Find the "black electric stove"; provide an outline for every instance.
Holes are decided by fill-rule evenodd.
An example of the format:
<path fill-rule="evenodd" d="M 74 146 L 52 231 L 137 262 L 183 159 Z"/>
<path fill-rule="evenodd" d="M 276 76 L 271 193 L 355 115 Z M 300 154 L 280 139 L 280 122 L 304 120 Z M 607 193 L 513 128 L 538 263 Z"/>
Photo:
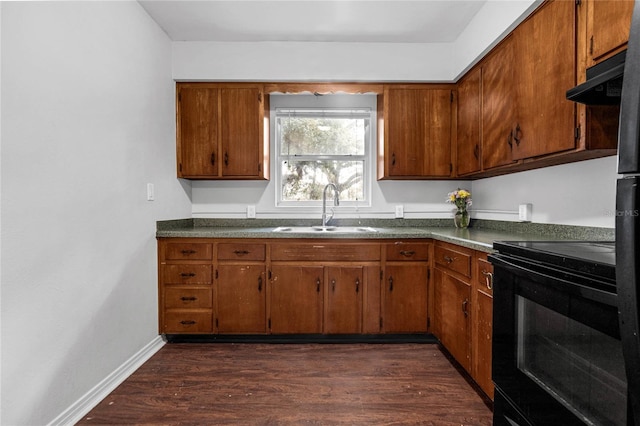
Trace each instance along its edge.
<path fill-rule="evenodd" d="M 503 241 L 494 243 L 493 247 L 501 253 L 518 257 L 538 264 L 552 266 L 570 272 L 604 280 L 615 287 L 615 267 L 616 263 L 615 250 L 615 242 L 605 241 Z"/>

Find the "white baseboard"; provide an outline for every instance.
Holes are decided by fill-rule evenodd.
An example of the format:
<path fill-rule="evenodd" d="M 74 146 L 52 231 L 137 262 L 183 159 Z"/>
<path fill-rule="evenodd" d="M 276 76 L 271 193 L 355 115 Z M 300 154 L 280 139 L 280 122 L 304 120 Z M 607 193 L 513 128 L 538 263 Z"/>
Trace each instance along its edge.
<path fill-rule="evenodd" d="M 126 361 L 120 366 L 68 408 L 48 424 L 48 426 L 60 426 L 73 425 L 79 421 L 123 382 L 136 370 L 164 346 L 165 343 L 159 335 L 157 337 Z"/>

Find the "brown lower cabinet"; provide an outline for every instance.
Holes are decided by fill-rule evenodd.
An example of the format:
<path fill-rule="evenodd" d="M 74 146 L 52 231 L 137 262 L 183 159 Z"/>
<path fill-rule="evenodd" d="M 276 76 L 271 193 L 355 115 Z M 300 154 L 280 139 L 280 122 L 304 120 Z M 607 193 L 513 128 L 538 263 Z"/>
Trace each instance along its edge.
<path fill-rule="evenodd" d="M 487 395 L 493 396 L 491 377 L 492 273 L 486 253 L 440 241 L 413 239 L 409 241 L 369 240 L 271 239 L 158 238 L 159 332 L 168 335 L 245 334 L 302 335 L 325 334 L 336 335 L 433 333 L 454 357 L 470 374 Z"/>
<path fill-rule="evenodd" d="M 448 243 L 436 241 L 434 251 L 434 323 L 433 332 L 443 345 L 476 382 L 492 400 L 494 391 L 491 376 L 492 316 L 492 265 L 488 262 L 486 253 Z"/>

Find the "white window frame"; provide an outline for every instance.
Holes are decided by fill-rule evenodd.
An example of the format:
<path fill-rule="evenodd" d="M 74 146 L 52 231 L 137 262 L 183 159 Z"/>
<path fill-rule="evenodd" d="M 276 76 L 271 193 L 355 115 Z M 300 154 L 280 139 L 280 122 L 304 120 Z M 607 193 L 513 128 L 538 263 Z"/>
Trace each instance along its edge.
<path fill-rule="evenodd" d="M 340 94 L 338 95 L 272 95 L 270 99 L 271 103 L 270 120 L 272 124 L 271 134 L 272 138 L 273 167 L 272 176 L 275 176 L 275 207 L 280 208 L 295 208 L 316 207 L 322 204 L 322 200 L 302 201 L 288 201 L 282 200 L 282 161 L 289 158 L 297 160 L 314 159 L 363 161 L 363 186 L 364 200 L 340 200 L 340 207 L 371 207 L 372 181 L 374 174 L 375 160 L 373 156 L 375 152 L 376 95 L 360 95 Z M 277 117 L 284 111 L 290 111 L 298 116 L 319 116 L 318 112 L 322 112 L 329 116 L 336 117 L 361 116 L 366 112 L 365 125 L 365 143 L 363 155 L 353 155 L 295 156 L 289 157 L 281 154 L 279 127 Z M 332 192 L 329 196 L 333 196 Z"/>

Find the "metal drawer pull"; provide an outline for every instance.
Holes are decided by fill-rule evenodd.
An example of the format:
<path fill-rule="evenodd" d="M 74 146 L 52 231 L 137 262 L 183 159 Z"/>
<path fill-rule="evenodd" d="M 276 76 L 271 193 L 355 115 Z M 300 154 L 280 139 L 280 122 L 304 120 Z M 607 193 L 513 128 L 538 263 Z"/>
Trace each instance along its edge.
<path fill-rule="evenodd" d="M 490 272 L 485 271 L 487 270 L 482 270 L 482 274 L 484 275 L 485 279 L 486 287 L 490 290 L 492 290 L 493 286 L 493 274 Z"/>
<path fill-rule="evenodd" d="M 189 273 L 181 273 L 180 276 L 183 277 L 187 278 L 190 277 L 195 277 L 196 275 L 195 273 L 191 272 Z"/>
<path fill-rule="evenodd" d="M 319 278 L 318 277 L 316 281 L 317 289 L 318 294 L 320 291 L 320 286 L 321 282 Z"/>
<path fill-rule="evenodd" d="M 196 321 L 192 320 L 184 320 L 180 322 L 183 325 L 192 325 L 196 324 Z"/>
<path fill-rule="evenodd" d="M 462 302 L 462 311 L 466 319 L 467 316 L 468 318 L 468 305 L 469 301 L 470 300 L 466 299 Z"/>
<path fill-rule="evenodd" d="M 181 250 L 181 253 L 184 255 L 189 255 L 197 253 L 195 250 Z"/>
<path fill-rule="evenodd" d="M 333 278 L 331 282 L 332 286 L 332 292 L 334 292 L 335 294 L 336 280 L 334 279 Z"/>
<path fill-rule="evenodd" d="M 455 259 L 448 256 L 443 256 L 444 260 L 448 263 L 452 263 L 454 260 Z"/>
<path fill-rule="evenodd" d="M 181 300 L 184 301 L 196 301 L 197 299 L 197 298 L 192 296 L 190 297 L 181 297 Z"/>
<path fill-rule="evenodd" d="M 356 278 L 355 285 L 356 283 L 356 293 L 358 293 L 359 292 L 360 282 L 359 278 Z"/>
<path fill-rule="evenodd" d="M 234 254 L 239 255 L 244 255 L 249 254 L 249 251 L 245 250 L 236 250 L 235 249 Z"/>
<path fill-rule="evenodd" d="M 393 277 L 389 277 L 389 291 L 393 291 Z"/>
<path fill-rule="evenodd" d="M 413 256 L 415 253 L 415 251 L 407 251 L 403 250 L 399 252 L 402 256 L 409 257 Z"/>
<path fill-rule="evenodd" d="M 261 292 L 262 290 L 262 288 L 263 280 L 261 275 L 259 278 L 258 276 L 258 291 Z"/>

